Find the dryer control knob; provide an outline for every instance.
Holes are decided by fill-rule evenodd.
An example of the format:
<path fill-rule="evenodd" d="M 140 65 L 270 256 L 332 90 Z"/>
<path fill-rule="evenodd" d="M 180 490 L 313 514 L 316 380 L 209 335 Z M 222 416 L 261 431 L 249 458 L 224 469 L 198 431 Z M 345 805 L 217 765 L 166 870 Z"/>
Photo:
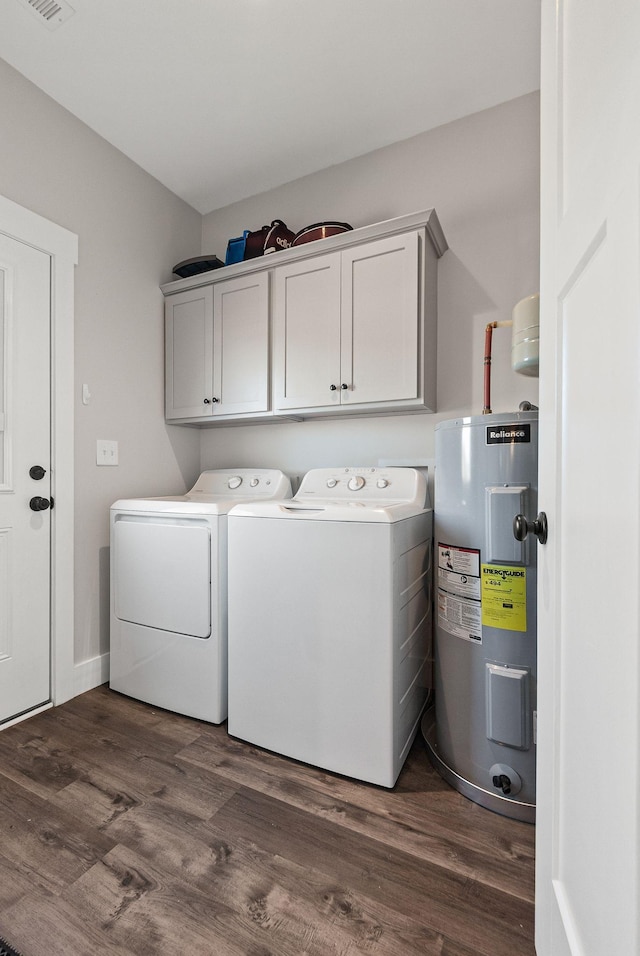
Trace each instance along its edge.
<path fill-rule="evenodd" d="M 355 475 L 349 479 L 348 484 L 348 488 L 355 491 L 360 490 L 364 487 L 365 483 L 365 479 L 361 476 Z"/>
<path fill-rule="evenodd" d="M 255 477 L 250 480 L 250 486 L 252 487 L 256 487 L 259 483 L 259 479 Z"/>
<path fill-rule="evenodd" d="M 229 489 L 237 489 L 242 483 L 242 478 L 239 476 L 233 476 L 228 481 L 228 485 Z"/>
<path fill-rule="evenodd" d="M 335 488 L 338 483 L 337 479 L 335 478 L 329 478 L 326 483 L 328 488 Z"/>
<path fill-rule="evenodd" d="M 389 483 L 387 479 L 381 478 L 377 480 L 376 484 L 378 488 L 383 489 L 387 487 Z"/>

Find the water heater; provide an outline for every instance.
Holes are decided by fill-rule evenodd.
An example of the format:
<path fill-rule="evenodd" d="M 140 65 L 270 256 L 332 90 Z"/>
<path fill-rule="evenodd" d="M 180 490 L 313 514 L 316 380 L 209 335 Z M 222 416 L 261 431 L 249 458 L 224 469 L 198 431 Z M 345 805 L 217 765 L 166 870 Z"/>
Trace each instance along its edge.
<path fill-rule="evenodd" d="M 446 780 L 473 801 L 507 816 L 532 822 L 535 818 L 536 652 L 536 539 L 531 535 L 520 541 L 514 536 L 514 518 L 520 514 L 531 520 L 537 511 L 537 476 L 538 412 L 520 411 L 450 420 L 436 425 L 435 532 L 434 536 L 437 597 L 435 641 L 435 707 L 423 719 L 423 732 L 431 760 Z"/>

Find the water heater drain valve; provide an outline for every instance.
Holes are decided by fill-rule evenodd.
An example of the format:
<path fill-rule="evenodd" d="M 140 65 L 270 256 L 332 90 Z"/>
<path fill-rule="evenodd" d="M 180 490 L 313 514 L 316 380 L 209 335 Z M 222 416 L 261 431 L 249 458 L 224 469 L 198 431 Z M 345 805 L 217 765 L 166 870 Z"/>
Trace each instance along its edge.
<path fill-rule="evenodd" d="M 501 790 L 504 795 L 511 797 L 519 793 L 522 788 L 522 781 L 520 776 L 514 769 L 507 765 L 501 764 L 494 764 L 489 771 L 490 777 L 495 788 Z"/>

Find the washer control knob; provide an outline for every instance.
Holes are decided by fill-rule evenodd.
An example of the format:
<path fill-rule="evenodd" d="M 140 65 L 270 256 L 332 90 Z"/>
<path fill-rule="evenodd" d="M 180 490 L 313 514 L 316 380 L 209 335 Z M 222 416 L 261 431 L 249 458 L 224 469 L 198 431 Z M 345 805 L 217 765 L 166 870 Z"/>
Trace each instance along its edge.
<path fill-rule="evenodd" d="M 348 489 L 355 491 L 360 490 L 365 486 L 365 480 L 362 476 L 356 475 L 350 478 L 348 482 Z"/>
<path fill-rule="evenodd" d="M 383 489 L 387 487 L 389 483 L 387 479 L 383 478 L 379 478 L 376 483 L 377 487 L 381 489 Z"/>
<path fill-rule="evenodd" d="M 228 485 L 229 489 L 237 489 L 242 483 L 242 478 L 239 476 L 233 476 L 228 481 Z"/>
<path fill-rule="evenodd" d="M 250 486 L 252 487 L 256 487 L 259 483 L 259 479 L 255 477 L 250 480 Z"/>
<path fill-rule="evenodd" d="M 335 478 L 329 478 L 326 483 L 328 488 L 335 488 L 338 483 L 337 479 Z"/>

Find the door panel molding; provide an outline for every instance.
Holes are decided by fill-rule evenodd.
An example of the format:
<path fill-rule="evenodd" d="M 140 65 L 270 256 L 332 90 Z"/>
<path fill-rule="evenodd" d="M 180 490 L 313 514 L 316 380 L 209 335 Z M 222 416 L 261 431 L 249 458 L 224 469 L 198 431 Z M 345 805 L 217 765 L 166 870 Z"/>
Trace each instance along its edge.
<path fill-rule="evenodd" d="M 12 267 L 8 263 L 0 262 L 0 493 L 12 491 L 12 463 L 10 422 L 11 424 L 11 386 L 10 377 L 12 365 L 12 301 L 14 280 Z"/>
<path fill-rule="evenodd" d="M 0 528 L 0 663 L 12 656 L 12 637 L 9 625 L 11 614 L 10 602 L 11 598 L 8 585 L 8 577 L 10 562 L 11 530 L 6 528 Z"/>

